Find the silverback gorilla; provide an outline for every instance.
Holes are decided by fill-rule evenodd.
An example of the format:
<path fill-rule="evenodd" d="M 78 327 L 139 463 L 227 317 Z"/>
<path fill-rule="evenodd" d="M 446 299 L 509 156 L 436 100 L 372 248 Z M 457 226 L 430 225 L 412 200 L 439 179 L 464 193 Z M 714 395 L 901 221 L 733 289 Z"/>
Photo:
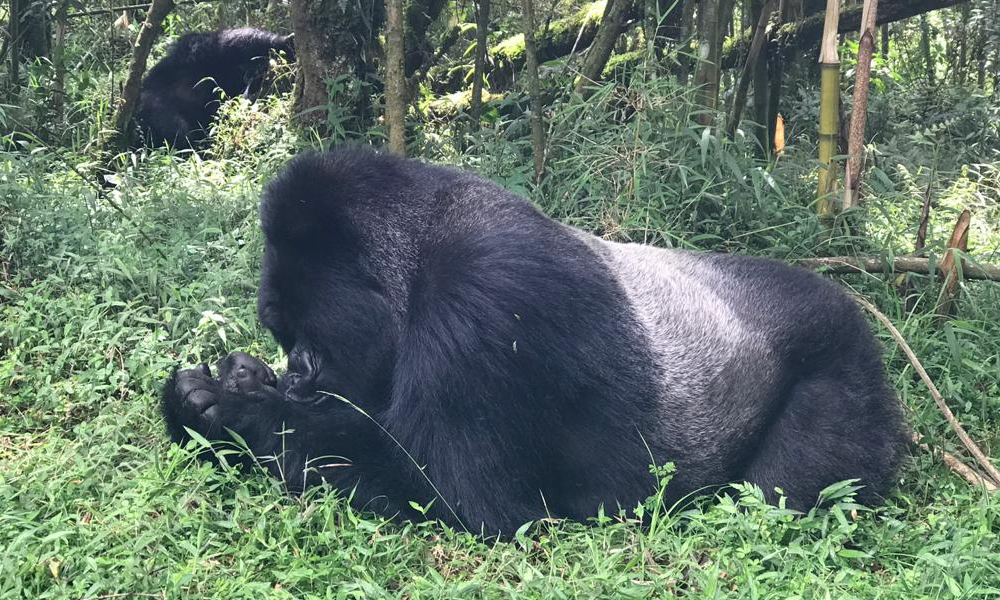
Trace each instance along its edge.
<path fill-rule="evenodd" d="M 215 32 L 186 34 L 177 40 L 163 59 L 150 69 L 143 81 L 136 119 L 144 143 L 153 146 L 167 144 L 182 148 L 196 146 L 205 139 L 208 128 L 220 105 L 218 88 L 228 97 L 243 96 L 254 100 L 264 87 L 269 68 L 269 59 L 273 52 L 282 52 L 289 61 L 295 60 L 291 37 L 251 28 L 242 28 Z"/>
<path fill-rule="evenodd" d="M 526 201 L 475 175 L 353 148 L 299 155 L 267 187 L 259 210 L 266 239 L 258 306 L 260 320 L 288 353 L 288 371 L 278 379 L 262 361 L 238 352 L 220 361 L 216 380 L 207 366 L 177 371 L 164 389 L 163 408 L 172 439 L 185 441 L 187 427 L 210 439 L 225 439 L 230 428 L 294 490 L 324 479 L 359 505 L 384 514 L 419 519 L 409 501 L 431 506 L 426 516 L 486 534 L 509 534 L 526 521 L 549 516 L 586 520 L 601 506 L 631 508 L 656 491 L 649 465 L 674 462 L 678 471 L 667 489 L 667 501 L 742 479 L 759 485 L 772 501 L 781 487 L 791 508 L 809 509 L 825 485 L 859 477 L 861 501 L 875 502 L 891 488 L 904 446 L 902 414 L 885 379 L 880 354 L 866 321 L 840 288 L 805 270 L 763 259 L 672 250 L 606 241 L 547 218 Z"/>

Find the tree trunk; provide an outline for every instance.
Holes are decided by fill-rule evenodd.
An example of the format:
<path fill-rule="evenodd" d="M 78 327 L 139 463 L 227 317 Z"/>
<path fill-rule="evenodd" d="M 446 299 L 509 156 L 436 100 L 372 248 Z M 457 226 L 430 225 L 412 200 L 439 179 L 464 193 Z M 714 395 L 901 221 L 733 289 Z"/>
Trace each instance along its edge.
<path fill-rule="evenodd" d="M 337 0 L 291 0 L 290 9 L 295 40 L 297 78 L 293 101 L 294 118 L 300 126 L 317 128 L 323 133 L 345 130 L 344 123 L 350 115 L 359 122 L 354 124 L 359 131 L 371 113 L 371 91 L 368 79 L 375 34 L 381 26 L 383 15 L 377 11 L 381 5 L 365 5 Z"/>
<path fill-rule="evenodd" d="M 567 17 L 553 21 L 544 29 L 536 29 L 534 33 L 536 56 L 540 64 L 587 48 L 596 38 L 601 20 L 592 19 L 593 4 L 586 4 L 575 13 Z M 494 62 L 487 75 L 494 89 L 504 89 L 513 82 L 514 74 L 519 72 L 524 66 L 526 61 L 522 44 L 516 35 L 495 45 L 488 51 Z M 626 20 L 633 21 L 642 18 L 641 4 L 637 2 L 628 2 L 630 9 L 625 16 Z M 457 86 L 447 86 L 450 91 L 464 87 L 464 82 L 459 81 Z"/>
<path fill-rule="evenodd" d="M 715 53 L 717 61 L 721 57 L 723 44 L 724 41 L 727 36 L 731 37 L 736 34 L 733 30 L 734 16 L 734 8 L 736 0 L 719 0 L 717 12 L 719 24 L 719 29 L 716 40 L 716 49 Z M 722 89 L 720 84 L 723 73 L 721 68 L 721 64 L 717 62 L 716 77 L 717 79 L 716 83 L 717 93 Z M 728 89 L 734 86 L 736 82 L 729 82 Z M 718 106 L 718 97 L 715 104 Z"/>
<path fill-rule="evenodd" d="M 476 47 L 474 63 L 473 82 L 470 110 L 473 126 L 478 128 L 481 122 L 482 108 L 482 96 L 486 62 L 488 39 L 488 30 L 490 19 L 490 0 L 477 0 L 476 5 Z"/>
<path fill-rule="evenodd" d="M 609 0 L 594 40 L 591 44 L 587 54 L 586 59 L 576 82 L 575 91 L 585 97 L 589 95 L 589 89 L 601 80 L 601 74 L 609 59 L 615 44 L 624 29 L 624 23 L 626 15 L 634 12 L 634 0 Z"/>
<path fill-rule="evenodd" d="M 996 43 L 994 48 L 993 63 L 993 84 L 992 99 L 995 101 L 1000 99 L 1000 43 Z M 993 18 L 993 22 L 1000 22 L 1000 0 L 994 0 Z"/>
<path fill-rule="evenodd" d="M 958 62 L 955 68 L 955 82 L 960 85 L 964 85 L 967 80 L 967 74 L 969 47 L 968 39 L 969 35 L 969 30 L 968 23 L 970 16 L 970 8 L 968 3 L 961 5 L 960 12 L 959 42 L 958 57 Z"/>
<path fill-rule="evenodd" d="M 768 60 L 766 46 L 760 52 L 764 55 L 759 55 L 754 66 L 752 78 L 752 87 L 754 92 L 753 105 L 753 119 L 755 123 L 755 134 L 763 155 L 768 156 L 768 127 L 767 122 L 768 102 L 770 87 L 768 79 Z M 766 3 L 762 0 L 753 0 L 750 20 L 758 19 Z M 778 10 L 780 2 L 776 2 L 773 10 Z"/>
<path fill-rule="evenodd" d="M 686 86 L 688 78 L 690 74 L 691 62 L 691 54 L 690 41 L 695 29 L 695 9 L 698 4 L 699 0 L 686 0 L 682 10 L 680 39 L 682 43 L 681 50 L 678 54 L 677 61 L 677 77 L 679 82 L 682 86 Z"/>
<path fill-rule="evenodd" d="M 48 9 L 49 3 L 42 0 L 17 0 L 11 3 L 12 15 L 17 15 L 18 36 L 13 38 L 20 48 L 22 59 L 30 60 L 42 57 L 48 57 L 50 52 L 50 37 L 51 30 Z"/>
<path fill-rule="evenodd" d="M 427 34 L 432 24 L 437 20 L 446 4 L 446 0 L 413 0 L 405 4 L 404 35 L 405 58 L 404 62 L 405 74 L 407 78 L 412 77 L 426 65 L 434 55 L 434 48 L 427 38 Z"/>
<path fill-rule="evenodd" d="M 819 122 L 819 163 L 817 197 L 817 210 L 822 221 L 831 222 L 836 212 L 832 198 L 836 183 L 836 164 L 833 159 L 837 147 L 839 127 L 838 122 L 840 83 L 840 63 L 838 53 L 838 33 L 837 28 L 840 6 L 839 0 L 828 0 L 823 38 L 821 45 L 819 61 L 821 69 L 821 96 Z"/>
<path fill-rule="evenodd" d="M 921 53 L 924 63 L 927 81 L 931 86 L 935 86 L 935 65 L 931 53 L 929 24 L 926 15 L 921 15 L 920 20 L 920 28 L 921 34 L 920 45 Z"/>
<path fill-rule="evenodd" d="M 53 81 L 52 85 L 53 101 L 53 111 L 56 123 L 61 124 L 64 118 L 66 62 L 65 49 L 65 38 L 67 27 L 67 15 L 69 0 L 59 0 L 55 13 L 56 28 L 53 52 Z"/>
<path fill-rule="evenodd" d="M 699 41 L 698 64 L 696 68 L 694 84 L 698 91 L 698 102 L 703 111 L 698 115 L 698 120 L 702 125 L 709 126 L 714 123 L 715 113 L 717 107 L 719 72 L 718 38 L 720 31 L 718 10 L 720 0 L 701 0 L 698 18 L 698 37 Z"/>
<path fill-rule="evenodd" d="M 153 43 L 159 34 L 164 20 L 174 7 L 174 0 L 152 0 L 151 4 L 135 44 L 126 81 L 115 113 L 112 130 L 100 145 L 105 163 L 109 160 L 112 153 L 124 151 L 130 142 L 132 116 L 139 101 L 142 79 L 146 70 L 147 62 Z"/>
<path fill-rule="evenodd" d="M 20 20 L 17 15 L 21 12 L 20 4 L 30 0 L 9 0 L 8 29 L 9 45 L 7 45 L 8 50 L 10 82 L 13 89 L 15 90 L 20 87 L 20 79 L 19 70 L 21 59 L 21 45 L 18 41 L 21 39 Z"/>
<path fill-rule="evenodd" d="M 883 60 L 888 60 L 890 49 L 890 25 L 887 23 L 881 25 L 880 32 L 881 55 Z"/>
<path fill-rule="evenodd" d="M 986 55 L 985 51 L 987 32 L 985 19 L 980 19 L 979 25 L 977 29 L 975 43 L 972 53 L 971 60 L 975 63 L 976 71 L 976 84 L 979 89 L 985 89 L 986 71 Z"/>
<path fill-rule="evenodd" d="M 406 156 L 405 120 L 406 106 L 406 84 L 404 72 L 403 0 L 387 0 L 386 49 L 386 79 L 385 83 L 386 113 L 390 151 L 401 156 Z"/>
<path fill-rule="evenodd" d="M 535 40 L 535 26 L 533 0 L 522 0 L 523 14 L 524 48 L 527 65 L 528 90 L 531 107 L 531 124 L 534 164 L 535 183 L 540 182 L 544 173 L 545 157 L 545 135 L 542 118 L 542 105 Z"/>
<path fill-rule="evenodd" d="M 757 22 L 755 31 L 746 62 L 740 76 L 733 104 L 728 133 L 732 137 L 738 127 L 746 101 L 752 75 L 755 74 L 766 35 L 766 29 L 769 18 L 777 5 L 777 0 L 768 0 L 760 12 Z"/>
<path fill-rule="evenodd" d="M 871 64 L 874 52 L 875 21 L 877 12 L 878 0 L 865 0 L 863 23 L 860 38 L 852 110 L 849 133 L 848 152 L 849 157 L 845 170 L 845 191 L 843 201 L 843 210 L 858 204 L 861 174 L 863 164 L 864 138 L 867 112 Z"/>

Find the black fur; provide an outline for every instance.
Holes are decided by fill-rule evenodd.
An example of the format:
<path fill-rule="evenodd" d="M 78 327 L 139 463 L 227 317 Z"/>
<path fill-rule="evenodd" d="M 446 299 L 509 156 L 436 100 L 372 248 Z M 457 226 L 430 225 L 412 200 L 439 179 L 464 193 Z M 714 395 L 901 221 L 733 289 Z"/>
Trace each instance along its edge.
<path fill-rule="evenodd" d="M 208 128 L 220 105 L 218 89 L 222 90 L 226 97 L 244 96 L 255 100 L 264 87 L 269 69 L 269 59 L 273 53 L 282 53 L 290 61 L 295 60 L 291 37 L 251 28 L 185 34 L 173 44 L 165 57 L 148 71 L 143 81 L 139 107 L 136 116 L 143 142 L 152 146 L 167 144 L 180 148 L 196 146 L 203 142 Z"/>
<path fill-rule="evenodd" d="M 164 409 L 173 438 L 184 439 L 183 425 L 209 436 L 223 436 L 223 425 L 242 435 L 257 456 L 279 457 L 269 463 L 294 489 L 323 478 L 362 505 L 389 515 L 417 517 L 408 501 L 432 506 L 427 515 L 489 534 L 513 532 L 522 522 L 547 516 L 586 520 L 601 506 L 631 508 L 655 491 L 648 464 L 677 463 L 667 500 L 743 478 L 761 485 L 771 499 L 780 485 L 793 509 L 813 506 L 822 487 L 855 476 L 865 484 L 861 499 L 874 502 L 892 486 L 903 446 L 901 413 L 885 381 L 879 353 L 866 321 L 840 289 L 808 272 L 772 261 L 740 257 L 662 252 L 655 264 L 677 273 L 690 267 L 711 294 L 681 286 L 649 307 L 637 298 L 613 266 L 615 253 L 645 249 L 604 243 L 550 220 L 520 198 L 471 174 L 358 150 L 337 150 L 296 157 L 267 188 L 260 208 L 266 243 L 258 307 L 260 319 L 289 353 L 289 370 L 273 385 L 265 366 L 244 354 L 226 360 L 216 382 L 205 367 L 178 372 L 165 388 Z M 242 364 L 244 379 L 258 377 L 259 383 L 232 384 Z"/>

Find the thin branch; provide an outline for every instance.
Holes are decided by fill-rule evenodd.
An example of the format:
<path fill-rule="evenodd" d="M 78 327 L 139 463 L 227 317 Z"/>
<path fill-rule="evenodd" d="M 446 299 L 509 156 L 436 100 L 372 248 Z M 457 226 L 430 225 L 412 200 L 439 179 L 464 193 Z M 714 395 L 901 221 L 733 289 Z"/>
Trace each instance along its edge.
<path fill-rule="evenodd" d="M 926 243 L 927 232 L 932 195 L 932 191 L 935 173 L 933 171 L 927 185 L 924 196 L 915 244 L 915 251 L 918 252 L 923 249 Z"/>
<path fill-rule="evenodd" d="M 114 14 L 128 10 L 148 10 L 151 6 L 151 2 L 144 2 L 146 3 L 134 4 L 102 9 L 98 9 L 75 12 L 67 15 L 66 18 L 71 19 L 79 17 L 93 16 L 107 14 Z M 211 3 L 217 0 L 179 0 L 174 3 L 177 5 L 193 5 L 205 3 Z"/>
<path fill-rule="evenodd" d="M 990 480 L 975 469 L 967 465 L 956 456 L 941 449 L 936 449 L 940 452 L 942 460 L 945 464 L 951 470 L 963 478 L 971 485 L 977 487 L 981 486 L 991 493 L 1000 491 L 1000 486 L 993 484 Z M 920 442 L 921 436 L 916 433 L 912 433 L 912 439 L 921 448 L 934 454 L 934 450 L 926 443 Z"/>
<path fill-rule="evenodd" d="M 869 273 L 906 273 L 931 274 L 933 265 L 934 273 L 940 276 L 944 274 L 940 263 L 932 263 L 929 258 L 912 256 L 897 256 L 890 259 L 879 257 L 825 257 L 801 259 L 795 264 L 812 269 L 823 269 L 826 273 L 845 274 L 864 272 Z M 1000 281 L 1000 266 L 987 264 L 963 264 L 962 274 L 965 279 Z"/>
<path fill-rule="evenodd" d="M 984 470 L 994 485 L 1000 486 L 1000 473 L 985 454 L 971 438 L 949 408 L 917 357 L 902 335 L 887 316 L 880 311 L 872 304 L 859 296 L 853 296 L 854 300 L 874 316 L 885 326 L 908 359 L 929 390 L 932 397 L 948 423 L 958 436 L 962 443 Z"/>

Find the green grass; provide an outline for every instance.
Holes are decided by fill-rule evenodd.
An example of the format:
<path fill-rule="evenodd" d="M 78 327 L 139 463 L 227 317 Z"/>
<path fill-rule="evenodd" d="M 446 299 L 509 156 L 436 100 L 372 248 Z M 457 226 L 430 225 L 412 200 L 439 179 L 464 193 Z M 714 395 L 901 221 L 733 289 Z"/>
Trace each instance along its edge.
<path fill-rule="evenodd" d="M 390 523 L 351 508 L 334 494 L 315 489 L 301 498 L 285 494 L 280 483 L 258 472 L 248 477 L 197 462 L 192 450 L 169 445 L 158 410 L 158 391 L 173 365 L 211 360 L 238 348 L 282 362 L 277 345 L 257 326 L 253 306 L 262 240 L 255 211 L 259 187 L 291 147 L 281 131 L 267 130 L 248 143 L 265 149 L 227 159 L 178 161 L 156 154 L 130 168 L 116 197 L 152 241 L 148 241 L 46 153 L 0 154 L 0 274 L 0 599 L 193 598 L 661 598 L 984 598 L 1000 596 L 1000 499 L 968 486 L 928 453 L 918 453 L 905 465 L 897 491 L 886 506 L 873 510 L 853 506 L 847 488 L 832 489 L 833 507 L 799 517 L 761 503 L 755 490 L 739 487 L 735 498 L 702 499 L 684 510 L 667 512 L 653 501 L 654 526 L 644 528 L 609 514 L 591 524 L 534 523 L 510 542 L 487 543 L 436 524 Z M 541 189 L 530 186 L 524 142 L 501 131 L 518 123 L 500 123 L 473 139 L 464 153 L 447 156 L 532 196 L 551 215 L 618 239 L 765 254 L 790 259 L 829 250 L 901 252 L 910 241 L 922 190 L 919 167 L 879 165 L 887 177 L 870 181 L 880 200 L 867 208 L 865 237 L 824 240 L 807 204 L 809 159 L 793 155 L 770 171 L 746 158 L 744 144 L 706 137 L 670 108 L 667 94 L 629 100 L 667 103 L 667 110 L 627 127 L 608 127 L 591 105 L 568 106 L 554 127 L 551 177 Z M 924 311 L 905 312 L 889 279 L 852 275 L 841 283 L 873 298 L 903 331 L 963 423 L 991 455 L 1000 455 L 1000 291 L 996 284 L 966 283 L 958 318 L 941 330 Z M 938 249 L 956 209 L 977 201 L 977 256 L 988 259 L 997 248 L 990 188 L 996 180 L 996 168 L 987 177 L 956 170 L 941 175 L 943 197 L 932 228 L 932 247 Z M 957 443 L 922 385 L 886 332 L 875 329 L 883 341 L 892 384 L 910 410 L 910 422 L 934 445 L 957 451 Z M 935 289 L 923 282 L 925 305 Z"/>

